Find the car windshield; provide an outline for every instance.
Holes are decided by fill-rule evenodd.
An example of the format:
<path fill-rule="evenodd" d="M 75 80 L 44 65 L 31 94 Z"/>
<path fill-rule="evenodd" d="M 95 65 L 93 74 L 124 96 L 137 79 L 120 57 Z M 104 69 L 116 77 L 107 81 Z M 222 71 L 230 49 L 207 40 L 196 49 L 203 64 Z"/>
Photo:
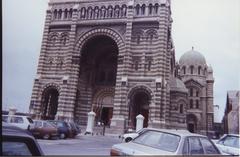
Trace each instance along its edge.
<path fill-rule="evenodd" d="M 152 147 L 166 151 L 175 152 L 177 150 L 180 140 L 180 136 L 163 132 L 155 131 L 145 131 L 144 133 L 139 136 L 135 139 L 134 138 L 133 142 L 136 143 Z"/>

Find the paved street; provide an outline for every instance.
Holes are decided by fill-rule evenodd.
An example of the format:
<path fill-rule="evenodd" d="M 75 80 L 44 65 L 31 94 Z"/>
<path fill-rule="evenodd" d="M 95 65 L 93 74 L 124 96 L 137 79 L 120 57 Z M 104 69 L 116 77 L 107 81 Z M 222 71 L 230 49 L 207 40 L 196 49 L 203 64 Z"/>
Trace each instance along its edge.
<path fill-rule="evenodd" d="M 45 155 L 109 155 L 111 146 L 114 144 L 122 142 L 117 138 L 119 137 L 103 136 L 88 136 L 80 135 L 75 138 L 75 139 L 55 140 L 45 140 L 39 139 L 38 141 Z"/>

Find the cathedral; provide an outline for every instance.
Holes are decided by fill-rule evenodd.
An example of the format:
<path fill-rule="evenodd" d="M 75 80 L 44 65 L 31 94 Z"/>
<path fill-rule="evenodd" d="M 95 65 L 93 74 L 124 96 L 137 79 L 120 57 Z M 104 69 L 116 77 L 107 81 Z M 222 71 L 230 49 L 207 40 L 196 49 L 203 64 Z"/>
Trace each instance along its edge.
<path fill-rule="evenodd" d="M 95 122 L 102 122 L 114 133 L 120 133 L 129 128 L 134 128 L 136 124 L 136 116 L 140 114 L 144 116 L 144 127 L 179 129 L 187 129 L 192 132 L 205 134 L 212 130 L 213 120 L 213 87 L 214 81 L 212 68 L 208 66 L 203 55 L 193 48 L 181 56 L 179 61 L 175 61 L 175 51 L 172 36 L 171 0 L 60 0 L 49 0 L 49 6 L 47 10 L 36 77 L 35 77 L 29 110 L 35 119 L 54 119 L 72 121 L 85 126 L 87 122 L 87 114 L 91 111 L 96 113 Z"/>

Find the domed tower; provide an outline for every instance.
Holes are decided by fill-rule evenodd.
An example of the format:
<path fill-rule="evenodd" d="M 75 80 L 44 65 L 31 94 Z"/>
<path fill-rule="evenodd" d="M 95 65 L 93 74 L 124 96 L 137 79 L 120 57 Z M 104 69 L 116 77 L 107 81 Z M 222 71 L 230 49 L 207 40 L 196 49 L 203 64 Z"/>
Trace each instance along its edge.
<path fill-rule="evenodd" d="M 170 79 L 169 83 L 170 87 L 170 101 L 169 120 L 169 128 L 174 129 L 186 129 L 186 120 L 187 110 L 188 98 L 187 100 L 188 94 L 188 90 L 183 82 L 183 81 L 176 77 L 171 76 Z"/>
<path fill-rule="evenodd" d="M 211 67 L 207 65 L 205 58 L 200 52 L 196 51 L 192 48 L 193 49 L 187 52 L 182 55 L 179 61 L 179 66 L 180 70 L 179 74 L 188 90 L 188 94 L 187 117 L 187 126 L 189 131 L 193 132 L 202 133 L 206 134 L 212 130 L 213 120 L 213 83 L 214 85 L 213 71 Z"/>

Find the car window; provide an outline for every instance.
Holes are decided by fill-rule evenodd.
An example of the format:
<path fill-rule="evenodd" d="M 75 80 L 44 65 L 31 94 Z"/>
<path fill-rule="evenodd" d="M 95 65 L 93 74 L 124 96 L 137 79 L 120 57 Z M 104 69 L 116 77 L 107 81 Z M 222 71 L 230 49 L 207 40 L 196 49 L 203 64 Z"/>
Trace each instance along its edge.
<path fill-rule="evenodd" d="M 201 144 L 198 138 L 196 137 L 190 137 L 189 140 L 189 144 L 190 150 L 189 151 L 191 155 L 200 154 L 204 154 L 204 152 Z"/>
<path fill-rule="evenodd" d="M 23 123 L 23 118 L 21 117 L 12 117 L 11 122 L 14 123 Z"/>
<path fill-rule="evenodd" d="M 33 123 L 33 120 L 31 118 L 27 117 L 27 119 L 29 123 Z"/>
<path fill-rule="evenodd" d="M 219 154 L 217 150 L 209 140 L 205 138 L 200 138 L 201 143 L 203 147 L 205 154 Z"/>
<path fill-rule="evenodd" d="M 43 127 L 52 128 L 53 128 L 53 125 L 52 125 L 48 123 L 44 122 L 43 125 Z"/>
<path fill-rule="evenodd" d="M 228 136 L 224 139 L 223 144 L 223 145 L 231 147 L 239 148 L 239 138 L 237 137 L 232 136 Z"/>
<path fill-rule="evenodd" d="M 60 127 L 64 127 L 63 123 L 60 122 L 56 124 L 58 125 L 56 126 Z"/>
<path fill-rule="evenodd" d="M 32 155 L 28 147 L 25 143 L 21 142 L 7 142 L 3 141 L 2 144 L 2 155 L 11 156 L 28 156 Z"/>
<path fill-rule="evenodd" d="M 35 126 L 36 127 L 42 127 L 42 122 L 38 121 L 36 121 L 34 122 Z"/>
<path fill-rule="evenodd" d="M 135 139 L 134 138 L 133 142 L 145 145 L 159 149 L 167 151 L 175 152 L 179 144 L 180 138 L 179 136 L 162 132 L 154 131 L 146 131 Z"/>

